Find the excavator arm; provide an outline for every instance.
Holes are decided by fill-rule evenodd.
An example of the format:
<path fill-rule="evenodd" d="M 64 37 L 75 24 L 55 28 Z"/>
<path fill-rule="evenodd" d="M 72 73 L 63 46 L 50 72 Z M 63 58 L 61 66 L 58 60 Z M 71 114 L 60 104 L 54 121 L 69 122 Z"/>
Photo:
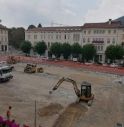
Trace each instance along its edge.
<path fill-rule="evenodd" d="M 77 86 L 76 81 L 73 80 L 69 78 L 63 78 L 65 77 L 61 78 L 53 88 L 52 91 L 50 91 L 51 94 L 53 90 L 54 91 L 58 89 L 58 88 L 64 81 L 69 82 L 73 84 L 74 90 L 77 96 L 80 97 L 81 95 L 80 91 Z"/>

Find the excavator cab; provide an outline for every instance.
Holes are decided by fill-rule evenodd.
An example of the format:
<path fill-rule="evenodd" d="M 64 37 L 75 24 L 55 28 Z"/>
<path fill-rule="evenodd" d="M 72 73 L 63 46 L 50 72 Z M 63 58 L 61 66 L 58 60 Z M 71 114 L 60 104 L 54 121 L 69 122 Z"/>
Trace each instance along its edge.
<path fill-rule="evenodd" d="M 91 97 L 91 84 L 86 82 L 83 82 L 81 85 L 81 96 L 85 96 L 87 98 Z"/>
<path fill-rule="evenodd" d="M 91 106 L 94 98 L 94 94 L 93 96 L 91 89 L 91 84 L 87 82 L 82 82 L 81 87 L 81 96 L 79 98 L 79 102 L 82 101 L 83 101 L 88 103 L 88 106 Z"/>

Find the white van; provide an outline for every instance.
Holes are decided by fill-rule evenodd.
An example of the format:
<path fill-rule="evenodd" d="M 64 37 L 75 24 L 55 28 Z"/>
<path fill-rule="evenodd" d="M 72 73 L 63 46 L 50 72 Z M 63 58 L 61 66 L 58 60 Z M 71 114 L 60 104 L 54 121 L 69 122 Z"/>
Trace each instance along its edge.
<path fill-rule="evenodd" d="M 6 66 L 2 65 L 4 66 L 0 66 L 0 82 L 8 81 L 13 78 L 12 74 L 11 71 L 12 73 L 12 68 L 10 66 Z"/>

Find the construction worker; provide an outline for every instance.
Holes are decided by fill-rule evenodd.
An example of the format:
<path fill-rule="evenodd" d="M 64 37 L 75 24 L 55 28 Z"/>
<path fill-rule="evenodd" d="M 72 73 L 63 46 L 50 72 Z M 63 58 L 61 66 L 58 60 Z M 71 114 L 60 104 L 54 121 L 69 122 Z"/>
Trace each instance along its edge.
<path fill-rule="evenodd" d="M 8 120 L 10 120 L 11 112 L 12 107 L 10 105 L 6 113 L 7 119 Z"/>

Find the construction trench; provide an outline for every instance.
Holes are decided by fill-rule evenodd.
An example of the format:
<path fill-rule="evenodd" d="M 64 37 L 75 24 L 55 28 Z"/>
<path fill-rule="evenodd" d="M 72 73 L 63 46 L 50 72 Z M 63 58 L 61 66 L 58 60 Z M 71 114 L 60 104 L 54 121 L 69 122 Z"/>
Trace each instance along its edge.
<path fill-rule="evenodd" d="M 65 67 L 61 67 L 46 65 L 41 65 L 44 69 L 44 73 L 40 73 L 28 74 L 23 72 L 26 64 L 19 63 L 15 65 L 15 69 L 13 72 L 14 78 L 9 82 L 4 83 L 0 84 L 0 114 L 4 116 L 8 105 L 12 105 L 13 109 L 12 110 L 12 118 L 15 119 L 19 123 L 24 124 L 24 123 L 32 127 L 34 126 L 34 102 L 36 99 L 37 105 L 37 111 L 36 113 L 37 119 L 36 123 L 37 127 L 41 126 L 44 127 L 106 127 L 114 127 L 118 123 L 124 123 L 124 89 L 123 84 L 121 84 L 114 82 L 119 76 L 114 75 L 97 73 L 76 69 L 72 69 Z M 95 96 L 91 107 L 83 103 L 76 103 L 77 97 L 74 91 L 72 84 L 65 82 L 53 94 L 49 94 L 49 92 L 57 82 L 62 76 L 68 77 L 76 81 L 79 89 L 82 81 L 87 81 L 91 83 L 92 87 L 92 91 Z"/>

